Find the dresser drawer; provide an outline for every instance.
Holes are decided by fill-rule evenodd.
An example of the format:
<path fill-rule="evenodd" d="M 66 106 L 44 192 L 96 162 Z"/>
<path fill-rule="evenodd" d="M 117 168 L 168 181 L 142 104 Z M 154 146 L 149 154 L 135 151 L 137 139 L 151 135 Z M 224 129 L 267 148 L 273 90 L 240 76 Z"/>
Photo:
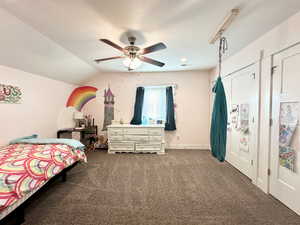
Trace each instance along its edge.
<path fill-rule="evenodd" d="M 159 151 L 161 151 L 161 144 L 136 144 L 136 151 L 139 152 L 144 152 L 142 151 L 146 152 Z"/>
<path fill-rule="evenodd" d="M 162 134 L 162 129 L 158 128 L 150 128 L 148 131 L 149 135 L 156 136 L 161 136 Z"/>
<path fill-rule="evenodd" d="M 133 135 L 148 135 L 148 129 L 146 128 L 124 128 L 124 134 Z"/>
<path fill-rule="evenodd" d="M 152 142 L 161 142 L 162 140 L 162 136 L 149 136 L 149 141 Z"/>
<path fill-rule="evenodd" d="M 123 134 L 123 129 L 119 128 L 109 128 L 108 131 L 108 136 L 122 136 Z"/>
<path fill-rule="evenodd" d="M 147 142 L 149 141 L 149 137 L 148 136 L 136 135 L 124 135 L 124 139 L 127 141 L 132 141 L 143 142 Z"/>
<path fill-rule="evenodd" d="M 109 140 L 110 142 L 119 141 L 123 141 L 123 136 L 109 136 Z"/>
<path fill-rule="evenodd" d="M 118 142 L 120 143 L 114 142 L 116 143 L 109 143 L 109 150 L 112 151 L 120 151 L 120 152 L 124 151 L 129 152 L 134 151 L 134 143 Z"/>

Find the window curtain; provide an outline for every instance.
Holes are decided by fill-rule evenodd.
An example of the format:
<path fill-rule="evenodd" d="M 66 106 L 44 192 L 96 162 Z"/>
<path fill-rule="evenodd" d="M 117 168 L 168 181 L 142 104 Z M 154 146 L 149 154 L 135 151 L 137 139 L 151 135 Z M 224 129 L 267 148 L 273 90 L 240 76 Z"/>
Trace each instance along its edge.
<path fill-rule="evenodd" d="M 226 97 L 223 85 L 220 77 L 219 77 L 213 89 L 215 96 L 213 108 L 211 126 L 210 135 L 210 139 L 212 155 L 216 158 L 221 162 L 225 161 L 226 150 L 227 128 L 227 123 L 228 119 L 227 114 L 227 106 Z"/>
<path fill-rule="evenodd" d="M 136 125 L 140 125 L 142 122 L 142 113 L 144 97 L 144 88 L 142 87 L 138 87 L 136 91 L 136 95 L 134 109 L 134 115 L 130 123 L 131 124 Z"/>
<path fill-rule="evenodd" d="M 169 131 L 173 131 L 176 130 L 175 118 L 174 105 L 173 93 L 173 89 L 171 86 L 166 88 L 166 98 L 167 108 L 166 117 L 165 130 Z"/>

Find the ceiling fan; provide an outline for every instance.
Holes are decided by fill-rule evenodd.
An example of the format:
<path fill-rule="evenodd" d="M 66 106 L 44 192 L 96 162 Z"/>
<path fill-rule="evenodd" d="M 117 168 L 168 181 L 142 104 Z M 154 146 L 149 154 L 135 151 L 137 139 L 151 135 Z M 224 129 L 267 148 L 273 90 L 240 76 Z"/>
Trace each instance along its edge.
<path fill-rule="evenodd" d="M 128 38 L 128 42 L 129 40 L 130 45 L 123 48 L 118 45 L 107 39 L 101 39 L 99 40 L 117 49 L 123 53 L 123 55 L 119 56 L 110 57 L 108 58 L 96 59 L 95 62 L 99 63 L 103 61 L 111 60 L 115 59 L 124 58 L 123 64 L 127 67 L 129 72 L 130 71 L 136 69 L 141 63 L 141 61 L 157 66 L 162 67 L 166 64 L 155 60 L 144 56 L 144 55 L 157 51 L 167 48 L 165 44 L 160 42 L 160 43 L 155 44 L 143 49 L 141 49 L 135 45 L 136 38 L 132 36 Z"/>

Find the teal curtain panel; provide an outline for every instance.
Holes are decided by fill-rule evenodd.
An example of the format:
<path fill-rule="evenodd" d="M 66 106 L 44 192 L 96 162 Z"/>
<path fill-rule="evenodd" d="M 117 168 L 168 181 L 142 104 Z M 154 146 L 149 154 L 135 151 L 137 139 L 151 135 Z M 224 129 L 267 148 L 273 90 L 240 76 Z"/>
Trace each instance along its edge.
<path fill-rule="evenodd" d="M 165 130 L 169 131 L 173 131 L 176 130 L 175 116 L 174 107 L 173 90 L 173 89 L 171 86 L 166 88 L 167 106 L 166 121 L 165 126 Z"/>
<path fill-rule="evenodd" d="M 142 124 L 142 113 L 144 97 L 144 88 L 142 87 L 138 87 L 136 91 L 136 96 L 134 108 L 134 115 L 130 123 L 131 124 L 135 125 L 139 125 Z"/>

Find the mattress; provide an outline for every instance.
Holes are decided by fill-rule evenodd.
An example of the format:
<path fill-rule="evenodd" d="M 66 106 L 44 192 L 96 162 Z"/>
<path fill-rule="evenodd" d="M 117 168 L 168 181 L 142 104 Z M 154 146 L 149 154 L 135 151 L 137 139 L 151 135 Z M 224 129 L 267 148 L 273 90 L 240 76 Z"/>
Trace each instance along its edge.
<path fill-rule="evenodd" d="M 45 185 L 46 185 L 46 182 L 47 184 L 49 180 L 44 183 L 44 184 L 32 191 L 27 194 L 20 199 L 18 200 L 13 204 L 9 206 L 0 212 L 0 220 L 2 220 L 4 218 L 18 207 L 28 199 L 39 190 Z"/>
<path fill-rule="evenodd" d="M 14 145 L 9 145 L 0 149 L 0 219 L 2 219 L 26 200 L 43 186 L 53 177 L 58 174 L 64 169 L 72 165 L 76 162 L 80 160 L 86 161 L 86 157 L 83 151 L 78 149 L 75 149 L 67 145 L 59 144 L 12 144 Z"/>

